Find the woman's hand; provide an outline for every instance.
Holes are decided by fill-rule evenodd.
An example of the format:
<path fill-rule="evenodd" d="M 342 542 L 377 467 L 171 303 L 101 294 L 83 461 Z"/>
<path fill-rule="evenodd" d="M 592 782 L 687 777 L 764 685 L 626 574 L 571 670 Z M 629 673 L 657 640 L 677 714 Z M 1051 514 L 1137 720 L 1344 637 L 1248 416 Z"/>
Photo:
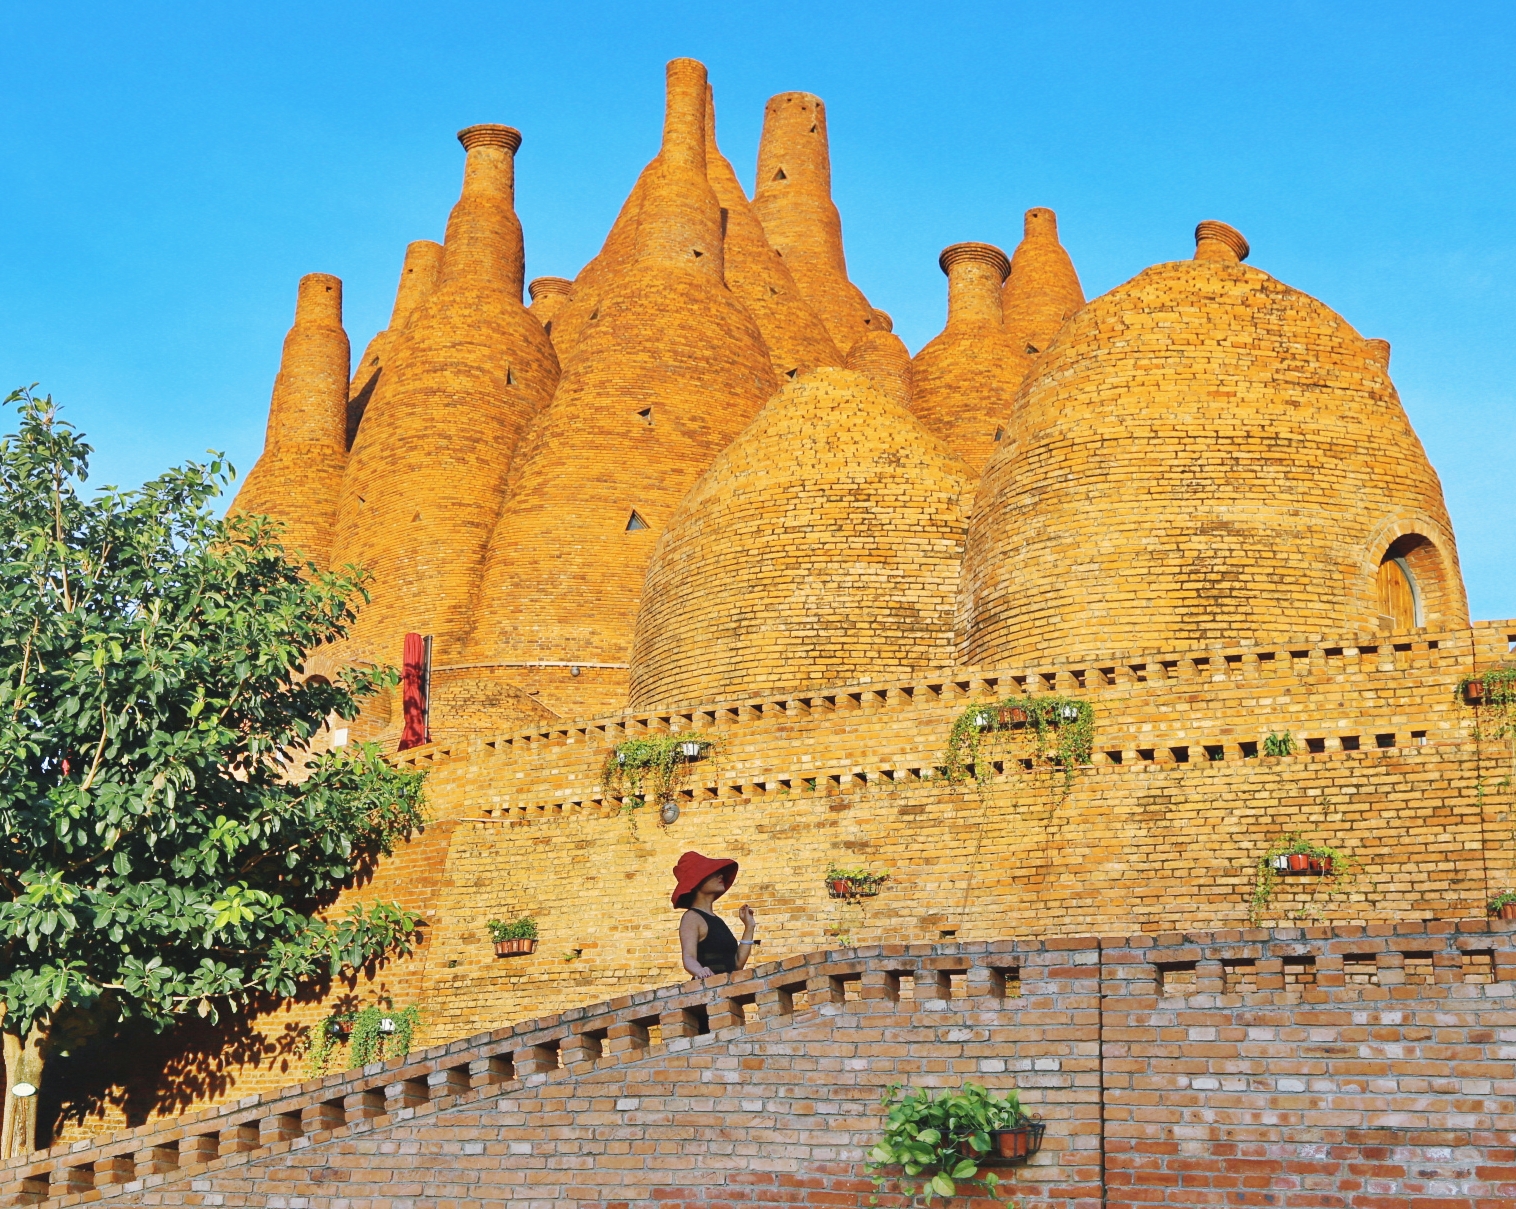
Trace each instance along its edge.
<path fill-rule="evenodd" d="M 738 913 L 739 918 L 744 925 L 745 937 L 750 938 L 754 935 L 756 924 L 756 916 L 749 904 L 743 904 Z"/>

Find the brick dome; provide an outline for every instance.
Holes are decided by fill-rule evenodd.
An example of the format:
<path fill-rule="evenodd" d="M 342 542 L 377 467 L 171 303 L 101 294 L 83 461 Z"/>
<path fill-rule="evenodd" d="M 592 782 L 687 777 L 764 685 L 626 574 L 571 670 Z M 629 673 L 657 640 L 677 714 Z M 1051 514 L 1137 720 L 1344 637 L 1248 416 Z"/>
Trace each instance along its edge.
<path fill-rule="evenodd" d="M 350 347 L 342 322 L 342 281 L 333 275 L 318 273 L 305 276 L 299 282 L 294 324 L 287 335 L 271 401 L 264 450 L 244 480 L 230 511 L 269 516 L 283 524 L 284 547 L 325 568 L 331 545 L 337 498 L 346 464 L 346 420 Z"/>
<path fill-rule="evenodd" d="M 758 158 L 753 205 L 771 245 L 781 254 L 803 297 L 822 318 L 836 347 L 845 354 L 856 341 L 872 330 L 872 308 L 860 289 L 848 279 L 843 247 L 841 217 L 831 197 L 831 173 L 825 104 L 810 93 L 792 92 L 775 95 L 766 105 Z"/>
<path fill-rule="evenodd" d="M 767 349 L 751 316 L 724 283 L 720 208 L 706 176 L 706 81 L 704 68 L 692 60 L 674 60 L 668 68 L 668 103 L 662 152 L 643 177 L 635 259 L 607 283 L 566 363 L 557 395 L 533 432 L 524 462 L 512 471 L 514 489 L 496 528 L 477 602 L 475 627 L 463 663 L 516 668 L 525 683 L 554 711 L 581 716 L 624 704 L 627 658 L 646 565 L 656 540 L 680 499 L 721 450 L 751 421 L 776 385 Z"/>
<path fill-rule="evenodd" d="M 1381 354 L 1324 304 L 1237 260 L 1236 246 L 1207 237 L 1199 259 L 1156 265 L 1085 307 L 1069 322 L 1023 386 L 1013 431 L 986 468 L 978 491 L 965 559 L 961 603 L 967 662 L 985 664 L 1312 634 L 1370 633 L 1397 623 L 1383 612 L 1376 580 L 1385 559 L 1398 559 L 1415 582 L 1420 618 L 1426 625 L 1465 626 L 1467 615 L 1456 551 L 1438 480 L 1404 413 Z"/>
<path fill-rule="evenodd" d="M 1045 351 L 1063 324 L 1086 303 L 1079 279 L 1069 255 L 1059 242 L 1055 212 L 1045 207 L 1035 207 L 1024 214 L 1024 237 L 1013 254 L 1002 297 L 1004 329 L 1018 351 L 1033 357 Z"/>
<path fill-rule="evenodd" d="M 1003 331 L 1001 319 L 1001 289 L 1010 265 L 1002 249 L 983 243 L 960 243 L 943 250 L 938 262 L 948 277 L 948 315 L 944 330 L 918 352 L 914 360 L 914 412 L 922 424 L 942 441 L 976 474 L 982 471 L 1011 415 L 1013 401 L 1031 361 Z"/>
<path fill-rule="evenodd" d="M 500 510 L 512 451 L 531 417 L 550 400 L 560 374 L 557 359 L 542 326 L 522 305 L 523 257 L 522 230 L 514 211 L 514 148 L 520 136 L 509 127 L 475 126 L 459 133 L 466 152 L 463 189 L 449 218 L 439 282 L 389 348 L 386 366 L 355 437 L 339 501 L 332 564 L 356 563 L 372 572 L 371 597 L 343 648 L 346 658 L 398 664 L 406 631 L 431 635 L 437 661 L 455 659 L 460 651 L 491 527 Z"/>
<path fill-rule="evenodd" d="M 658 544 L 650 567 L 632 651 L 632 707 L 688 703 L 899 676 L 953 662 L 952 603 L 965 529 L 967 470 L 899 401 L 900 383 L 909 380 L 909 358 L 896 336 L 880 333 L 865 340 L 863 368 L 821 368 L 787 383 L 685 498 Z M 880 340 L 894 343 L 895 354 L 869 347 Z M 882 377 L 896 397 L 879 388 Z"/>

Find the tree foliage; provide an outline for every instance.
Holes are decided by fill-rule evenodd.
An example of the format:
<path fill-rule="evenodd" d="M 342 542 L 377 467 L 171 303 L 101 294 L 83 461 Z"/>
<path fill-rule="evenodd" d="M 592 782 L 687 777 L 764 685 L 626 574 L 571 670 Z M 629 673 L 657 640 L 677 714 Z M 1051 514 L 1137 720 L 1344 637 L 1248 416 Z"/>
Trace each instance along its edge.
<path fill-rule="evenodd" d="M 331 681 L 303 674 L 307 653 L 344 635 L 365 595 L 361 572 L 324 573 L 288 562 L 274 525 L 258 517 L 215 518 L 208 507 L 234 473 L 221 458 L 172 470 L 138 489 L 84 492 L 90 449 L 46 400 L 18 391 L 19 429 L 0 443 L 0 895 L 0 989 L 6 1033 L 24 1039 L 68 1011 L 94 1011 L 166 1024 L 187 1010 L 209 1016 L 261 993 L 289 997 L 307 980 L 332 977 L 409 944 L 417 919 L 396 904 L 375 904 L 330 921 L 319 915 L 356 871 L 380 857 L 422 821 L 421 777 L 391 767 L 365 745 L 313 755 L 311 743 L 330 715 L 354 718 L 364 697 L 395 680 L 391 669 L 348 669 Z"/>

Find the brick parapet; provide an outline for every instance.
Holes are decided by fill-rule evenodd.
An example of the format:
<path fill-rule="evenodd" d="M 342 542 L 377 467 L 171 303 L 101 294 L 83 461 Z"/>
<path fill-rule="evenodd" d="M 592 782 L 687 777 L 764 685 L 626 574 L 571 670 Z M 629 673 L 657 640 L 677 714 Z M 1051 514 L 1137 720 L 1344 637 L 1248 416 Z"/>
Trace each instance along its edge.
<path fill-rule="evenodd" d="M 8 1204 L 226 1204 L 278 1194 L 330 1196 L 315 1169 L 339 1169 L 343 1196 L 376 1181 L 375 1194 L 399 1196 L 391 1163 L 404 1163 L 406 1181 L 518 1184 L 517 1173 L 572 1166 L 587 1185 L 626 1181 L 619 1196 L 670 1201 L 669 1187 L 759 1183 L 800 1175 L 831 1204 L 856 1205 L 871 1191 L 860 1162 L 878 1127 L 877 1094 L 891 1082 L 949 1087 L 969 1077 L 998 1089 L 1014 1085 L 1049 1130 L 1036 1162 L 1008 1174 L 1018 1195 L 1070 1205 L 1104 1203 L 1221 1204 L 1238 1143 L 1254 1146 L 1256 1167 L 1285 1182 L 1301 1173 L 1301 1143 L 1322 1147 L 1345 1178 L 1366 1146 L 1396 1146 L 1414 1158 L 1435 1147 L 1465 1166 L 1455 1192 L 1472 1197 L 1511 1194 L 1501 1157 L 1516 1141 L 1516 1073 L 1500 1039 L 1516 1018 L 1516 924 L 1463 919 L 1426 926 L 1295 928 L 872 946 L 807 954 L 726 976 L 651 990 L 505 1027 L 413 1055 L 117 1134 L 105 1142 L 58 1146 L 0 1166 Z M 1310 959 L 1328 966 L 1338 951 L 1376 955 L 1376 973 L 1341 987 L 1289 986 L 1229 994 L 1163 986 L 1170 973 L 1211 963 Z M 1458 980 L 1400 983 L 1386 954 L 1457 957 Z M 680 1149 L 606 1146 L 608 1137 L 645 1137 L 637 1125 L 678 1130 Z M 573 1200 L 586 1193 L 528 1186 L 487 1194 Z M 1422 1172 L 1389 1173 L 1381 1195 L 1413 1190 Z M 709 1131 L 713 1118 L 747 1139 L 737 1150 Z M 460 1186 L 455 1195 L 469 1205 L 480 1191 Z M 494 1154 L 481 1168 L 458 1155 Z"/>

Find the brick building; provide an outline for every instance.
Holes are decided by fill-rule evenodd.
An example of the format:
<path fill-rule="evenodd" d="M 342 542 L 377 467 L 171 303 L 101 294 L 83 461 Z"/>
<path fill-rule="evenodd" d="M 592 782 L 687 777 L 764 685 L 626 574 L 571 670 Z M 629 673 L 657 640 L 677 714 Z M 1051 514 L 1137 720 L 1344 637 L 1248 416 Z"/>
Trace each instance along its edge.
<path fill-rule="evenodd" d="M 136 1204 L 329 1203 L 300 1148 L 356 1183 L 404 1180 L 386 1153 L 426 1153 L 423 1174 L 365 1197 L 695 1203 L 713 1181 L 731 1202 L 864 1204 L 861 1161 L 879 1087 L 893 1078 L 1019 1086 L 1050 1120 L 1048 1148 L 1016 1178 L 1031 1204 L 1399 1204 L 1422 1194 L 1471 1208 L 1514 1196 L 1516 1061 L 1495 1039 L 1516 1027 L 1510 926 L 1483 918 L 1488 898 L 1513 887 L 1511 751 L 1464 685 L 1516 651 L 1516 621 L 1470 621 L 1442 491 L 1390 382 L 1388 345 L 1250 263 L 1247 241 L 1225 223 L 1200 222 L 1192 257 L 1154 266 L 1088 304 L 1049 209 L 1029 209 L 1019 247 L 960 242 L 941 253 L 951 303 L 945 331 L 912 358 L 847 274 L 821 100 L 789 92 L 768 102 L 752 201 L 719 151 L 704 68 L 671 62 L 663 139 L 595 258 L 574 279 L 538 278 L 522 305 L 522 235 L 511 206 L 517 131 L 467 128 L 464 189 L 443 244 L 410 245 L 392 320 L 340 391 L 347 350 L 335 278 L 306 277 L 273 399 L 267 447 L 234 506 L 283 519 L 291 544 L 322 566 L 358 560 L 374 571 L 373 602 L 348 641 L 312 660 L 312 673 L 360 660 L 400 664 L 407 634 L 429 639 L 423 735 L 395 757 L 427 771 L 431 824 L 352 897 L 402 899 L 427 914 L 421 951 L 331 995 L 424 1006 L 422 1059 L 306 1084 L 291 1040 L 326 1017 L 335 999 L 285 1004 L 237 1032 L 177 1042 L 139 1108 L 103 1094 L 12 1182 L 21 1199 L 122 1194 Z M 741 860 L 735 894 L 759 911 L 765 963 L 751 980 L 681 988 L 667 871 L 688 847 Z M 603 781 L 605 757 L 624 740 L 682 733 L 713 741 L 658 807 Z M 1015 702 L 1051 695 L 1089 704 L 1093 741 L 1075 766 L 1051 762 Z M 1260 858 L 1295 833 L 1346 855 L 1353 876 L 1284 871 L 1259 896 Z M 943 752 L 967 711 L 990 707 L 998 738 L 958 780 Z M 398 745 L 408 719 L 395 693 L 330 740 Z M 484 923 L 531 913 L 542 929 L 535 954 L 497 961 Z M 889 874 L 877 897 L 831 898 L 822 874 L 834 862 Z M 81 1159 L 68 1146 L 126 1124 L 138 1131 Z M 170 1128 L 159 1119 L 190 1107 L 221 1115 Z M 732 1084 L 701 1109 L 688 1086 Z"/>

